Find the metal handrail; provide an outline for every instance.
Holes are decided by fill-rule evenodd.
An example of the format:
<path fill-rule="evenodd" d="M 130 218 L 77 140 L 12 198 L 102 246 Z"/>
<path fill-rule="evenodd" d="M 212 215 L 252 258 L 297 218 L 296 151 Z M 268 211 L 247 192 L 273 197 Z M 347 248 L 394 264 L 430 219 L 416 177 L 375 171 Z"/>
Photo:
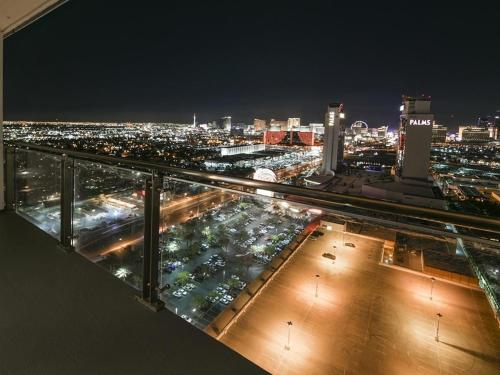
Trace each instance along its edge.
<path fill-rule="evenodd" d="M 10 147 L 38 151 L 50 154 L 63 155 L 83 160 L 139 170 L 156 171 L 177 177 L 191 179 L 195 178 L 199 182 L 220 185 L 227 188 L 236 186 L 242 188 L 259 189 L 284 194 L 290 198 L 299 198 L 299 202 L 305 198 L 305 203 L 315 201 L 314 205 L 323 204 L 327 206 L 335 205 L 337 209 L 341 207 L 348 209 L 358 209 L 366 211 L 372 211 L 383 214 L 404 216 L 416 219 L 445 224 L 451 224 L 465 228 L 500 233 L 500 220 L 493 218 L 418 206 L 345 194 L 321 191 L 294 186 L 268 182 L 239 177 L 234 177 L 198 170 L 194 170 L 170 166 L 160 162 L 139 160 L 94 154 L 78 151 L 54 148 L 22 142 L 6 142 L 6 148 Z"/>

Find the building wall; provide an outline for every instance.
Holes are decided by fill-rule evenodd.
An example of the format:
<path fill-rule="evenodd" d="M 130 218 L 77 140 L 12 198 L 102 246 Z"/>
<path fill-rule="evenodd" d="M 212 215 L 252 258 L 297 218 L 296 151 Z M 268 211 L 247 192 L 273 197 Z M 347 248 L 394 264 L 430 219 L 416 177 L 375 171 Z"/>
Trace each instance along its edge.
<path fill-rule="evenodd" d="M 432 137 L 432 129 L 430 126 L 422 125 L 418 125 L 414 126 L 407 126 L 406 131 L 406 135 L 405 154 L 402 169 L 402 177 L 404 178 L 427 179 L 429 174 L 430 158 L 430 148 Z"/>
<path fill-rule="evenodd" d="M 5 208 L 5 202 L 4 193 L 5 195 L 4 186 L 4 160 L 3 137 L 3 106 L 4 102 L 3 97 L 3 35 L 0 30 L 0 211 Z"/>
<path fill-rule="evenodd" d="M 288 122 L 284 120 L 280 120 L 272 119 L 270 121 L 270 126 L 273 127 L 277 127 L 281 130 L 287 130 L 288 126 Z"/>
<path fill-rule="evenodd" d="M 378 199 L 389 200 L 398 202 L 402 203 L 433 208 L 440 209 L 445 209 L 445 201 L 440 199 L 416 196 L 412 195 L 408 195 L 401 192 L 393 191 L 379 187 L 372 186 L 365 183 L 362 187 L 362 195 L 373 198 Z"/>
<path fill-rule="evenodd" d="M 459 138 L 464 142 L 486 142 L 491 139 L 491 135 L 489 129 L 484 127 L 472 126 L 459 126 Z"/>
<path fill-rule="evenodd" d="M 401 116 L 399 131 L 399 142 L 397 158 L 397 175 L 404 178 L 422 180 L 427 180 L 429 175 L 430 155 L 430 150 L 432 139 L 432 128 L 434 117 L 430 112 L 431 101 L 427 98 L 416 98 L 404 97 L 402 106 L 403 110 Z"/>
<path fill-rule="evenodd" d="M 222 147 L 221 150 L 221 156 L 227 156 L 239 154 L 244 153 L 246 154 L 265 150 L 265 144 L 256 144 L 252 145 L 249 145 L 233 147 Z"/>
<path fill-rule="evenodd" d="M 344 136 L 343 121 L 341 118 L 340 114 L 342 110 L 342 104 L 338 103 L 329 106 L 325 115 L 325 130 L 323 152 L 323 161 L 321 171 L 324 174 L 340 171 L 343 160 L 344 144 Z"/>
<path fill-rule="evenodd" d="M 279 144 L 284 138 L 287 132 L 279 130 L 281 131 L 266 131 L 264 134 L 264 144 L 273 144 L 271 145 Z"/>
<path fill-rule="evenodd" d="M 270 144 L 274 145 L 278 144 L 282 144 L 285 142 L 290 145 L 299 145 L 300 143 L 311 146 L 314 145 L 314 133 L 309 131 L 310 132 L 287 131 L 279 130 L 281 131 L 273 130 L 269 130 L 264 133 L 264 144 Z"/>
<path fill-rule="evenodd" d="M 309 132 L 298 132 L 300 140 L 306 145 L 312 146 L 313 144 L 314 146 L 314 142 L 315 136 L 314 138 L 314 133 L 309 131 Z"/>
<path fill-rule="evenodd" d="M 295 127 L 299 127 L 300 125 L 300 118 L 289 118 L 288 121 L 287 126 L 288 124 L 288 129 L 294 128 Z"/>
<path fill-rule="evenodd" d="M 258 119 L 254 119 L 254 130 L 257 131 L 264 131 L 266 128 L 266 120 Z"/>

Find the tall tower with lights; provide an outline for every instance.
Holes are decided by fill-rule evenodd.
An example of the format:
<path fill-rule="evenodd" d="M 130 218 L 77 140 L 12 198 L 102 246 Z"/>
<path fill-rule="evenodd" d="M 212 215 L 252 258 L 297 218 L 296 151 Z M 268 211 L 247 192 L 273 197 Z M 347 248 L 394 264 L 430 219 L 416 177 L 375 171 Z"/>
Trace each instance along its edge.
<path fill-rule="evenodd" d="M 340 172 L 342 168 L 344 148 L 344 121 L 345 115 L 343 105 L 342 103 L 332 103 L 328 105 L 325 117 L 324 145 L 323 148 L 323 160 L 321 170 L 321 174 L 334 174 Z"/>
<path fill-rule="evenodd" d="M 422 97 L 416 98 L 403 96 L 403 101 L 401 107 L 398 150 L 397 155 L 396 176 L 401 179 L 408 179 L 416 181 L 427 182 L 429 174 L 430 158 L 430 151 L 432 139 L 432 125 L 435 117 L 430 112 L 431 101 L 430 97 Z"/>

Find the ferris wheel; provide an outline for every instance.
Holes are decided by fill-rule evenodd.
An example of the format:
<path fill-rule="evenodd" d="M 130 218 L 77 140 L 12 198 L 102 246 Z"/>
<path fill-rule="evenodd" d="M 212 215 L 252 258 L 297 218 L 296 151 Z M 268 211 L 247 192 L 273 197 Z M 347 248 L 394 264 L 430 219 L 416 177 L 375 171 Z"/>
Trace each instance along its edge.
<path fill-rule="evenodd" d="M 368 124 L 366 122 L 359 120 L 357 121 L 356 121 L 351 125 L 351 129 L 362 128 L 368 129 Z"/>

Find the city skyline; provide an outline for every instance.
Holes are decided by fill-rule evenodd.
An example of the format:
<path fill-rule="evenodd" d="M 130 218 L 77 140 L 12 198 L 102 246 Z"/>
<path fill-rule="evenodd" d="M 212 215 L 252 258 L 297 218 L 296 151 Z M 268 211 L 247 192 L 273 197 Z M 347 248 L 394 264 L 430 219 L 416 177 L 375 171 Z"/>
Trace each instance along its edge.
<path fill-rule="evenodd" d="M 175 4 L 162 8 L 136 10 L 120 1 L 120 7 L 103 7 L 97 2 L 70 2 L 32 26 L 5 40 L 6 101 L 5 120 L 20 120 L 184 122 L 189 123 L 195 111 L 203 123 L 230 114 L 235 121 L 250 123 L 254 118 L 277 118 L 300 117 L 305 123 L 322 121 L 325 108 L 332 101 L 346 102 L 349 121 L 364 120 L 372 126 L 388 125 L 394 130 L 399 121 L 398 103 L 402 94 L 415 96 L 426 94 L 433 97 L 433 111 L 438 122 L 455 129 L 460 124 L 476 123 L 478 117 L 494 113 L 499 107 L 495 89 L 500 82 L 498 76 L 491 74 L 499 64 L 500 56 L 494 45 L 494 26 L 483 9 L 456 8 L 453 14 L 435 5 L 408 13 L 404 9 L 396 7 L 354 9 L 334 7 L 325 3 L 316 3 L 298 7 L 276 3 L 265 7 L 255 3 L 243 10 L 228 3 L 188 5 Z M 460 19 L 467 19 L 470 27 L 463 31 Z M 90 18 L 92 27 L 74 20 Z"/>

